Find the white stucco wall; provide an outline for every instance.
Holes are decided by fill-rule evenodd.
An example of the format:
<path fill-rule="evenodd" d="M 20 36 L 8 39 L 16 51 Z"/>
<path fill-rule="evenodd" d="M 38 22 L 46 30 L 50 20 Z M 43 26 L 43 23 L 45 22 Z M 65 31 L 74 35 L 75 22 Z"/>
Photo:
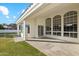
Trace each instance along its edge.
<path fill-rule="evenodd" d="M 31 15 L 30 18 L 26 19 L 26 23 L 30 25 L 30 34 L 28 34 L 28 37 L 38 37 L 38 25 L 43 25 L 44 26 L 44 36 L 47 36 L 47 37 L 52 37 L 52 38 L 63 39 L 63 40 L 69 40 L 69 41 L 78 41 L 79 40 L 79 4 L 61 4 L 53 8 L 52 8 L 52 4 L 48 5 L 47 7 L 49 7 L 49 8 L 44 8 L 44 9 L 40 10 L 40 12 L 38 12 L 34 15 L 34 18 L 33 17 L 31 18 Z M 45 20 L 46 20 L 46 18 L 51 18 L 53 22 L 53 17 L 57 15 L 61 15 L 62 16 L 62 20 L 63 20 L 63 15 L 67 12 L 69 11 L 77 11 L 78 12 L 78 38 L 69 38 L 69 37 L 65 37 L 62 35 L 63 36 L 45 35 Z M 43 10 L 44 12 L 41 11 Z M 35 16 L 35 15 L 37 15 Z M 42 12 L 42 13 L 41 12 Z M 33 15 L 32 15 L 33 16 Z M 62 21 L 63 22 L 63 21 Z M 63 29 L 62 30 L 63 30 Z M 63 33 L 63 32 L 62 33 Z"/>
<path fill-rule="evenodd" d="M 53 17 L 56 15 L 61 15 L 62 17 L 62 19 L 63 21 L 63 16 L 66 12 L 71 11 L 77 11 L 78 13 L 78 33 L 79 33 L 79 6 L 78 7 L 79 4 L 74 4 L 65 6 L 67 5 L 64 4 L 59 7 L 57 8 L 56 9 L 53 13 L 50 8 L 51 14 L 47 17 L 51 17 L 52 21 L 53 21 Z M 45 35 L 48 37 L 50 37 L 60 39 L 72 41 L 78 41 L 79 39 L 79 34 L 78 35 L 78 38 L 73 38 L 61 36 L 49 35 Z M 49 10 L 48 12 L 50 13 Z M 63 33 L 62 30 L 61 32 Z M 63 22 L 62 20 L 61 23 L 62 22 Z"/>
<path fill-rule="evenodd" d="M 30 33 L 28 33 L 28 37 L 34 37 L 35 35 L 35 21 L 33 20 L 27 19 L 26 22 L 28 26 L 29 24 L 30 28 Z"/>

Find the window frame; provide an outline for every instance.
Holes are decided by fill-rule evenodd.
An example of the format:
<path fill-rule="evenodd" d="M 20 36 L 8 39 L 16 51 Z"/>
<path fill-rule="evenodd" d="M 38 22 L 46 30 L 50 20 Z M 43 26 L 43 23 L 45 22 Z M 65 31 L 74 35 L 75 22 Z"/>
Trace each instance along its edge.
<path fill-rule="evenodd" d="M 70 11 L 64 14 L 64 23 L 63 26 L 64 26 L 64 30 L 63 30 L 63 36 L 65 36 L 65 37 L 77 38 L 78 37 L 78 33 L 77 32 L 79 31 L 77 29 L 78 28 L 78 23 L 77 23 L 78 19 L 77 19 L 78 15 L 77 15 L 77 11 Z M 74 27 L 75 25 L 76 24 L 76 27 Z M 70 24 L 70 26 L 67 25 Z M 66 32 L 68 35 L 66 35 Z M 66 21 L 69 21 L 69 22 Z M 71 22 L 69 23 L 69 22 Z M 70 28 L 70 27 L 72 27 Z M 76 18 L 75 17 L 76 17 Z M 70 20 L 71 20 L 71 21 Z M 76 23 L 75 23 L 76 22 Z M 65 24 L 66 23 L 66 24 Z M 66 26 L 66 27 L 65 27 Z M 71 35 L 72 34 L 72 35 Z M 76 36 L 75 36 L 76 35 Z"/>
<path fill-rule="evenodd" d="M 57 36 L 61 36 L 61 19 L 61 15 L 57 15 L 53 17 L 53 35 Z M 59 26 L 60 24 L 60 28 L 58 28 Z M 60 34 L 58 34 L 59 32 Z M 58 22 L 60 23 L 57 23 Z M 54 28 L 54 26 L 55 26 L 55 27 Z"/>
<path fill-rule="evenodd" d="M 47 35 L 51 35 L 51 23 L 51 18 L 47 18 L 45 21 L 45 34 Z M 49 22 L 50 22 L 50 23 L 46 23 Z M 49 29 L 48 30 L 48 28 L 49 28 Z M 49 20 L 50 20 L 50 21 L 49 21 Z"/>

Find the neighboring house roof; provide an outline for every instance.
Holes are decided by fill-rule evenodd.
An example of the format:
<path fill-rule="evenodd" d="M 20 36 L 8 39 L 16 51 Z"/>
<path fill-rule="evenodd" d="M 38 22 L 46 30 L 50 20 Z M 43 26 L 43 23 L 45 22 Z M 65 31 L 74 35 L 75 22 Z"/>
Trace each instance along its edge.
<path fill-rule="evenodd" d="M 27 17 L 34 11 L 38 8 L 44 4 L 42 3 L 33 3 L 31 7 L 27 8 L 29 9 L 25 11 L 19 18 L 16 22 L 16 24 L 20 23 L 22 21 Z"/>

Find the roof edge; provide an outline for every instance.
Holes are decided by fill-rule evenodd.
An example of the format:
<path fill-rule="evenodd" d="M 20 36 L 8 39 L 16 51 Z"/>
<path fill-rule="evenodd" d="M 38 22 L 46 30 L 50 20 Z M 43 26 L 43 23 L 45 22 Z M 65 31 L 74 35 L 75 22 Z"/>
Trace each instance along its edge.
<path fill-rule="evenodd" d="M 21 17 L 19 17 L 19 18 L 16 22 L 16 24 L 20 23 L 22 21 L 27 17 L 34 11 L 42 5 L 44 4 L 42 3 L 33 3 L 33 5 L 25 11 Z"/>

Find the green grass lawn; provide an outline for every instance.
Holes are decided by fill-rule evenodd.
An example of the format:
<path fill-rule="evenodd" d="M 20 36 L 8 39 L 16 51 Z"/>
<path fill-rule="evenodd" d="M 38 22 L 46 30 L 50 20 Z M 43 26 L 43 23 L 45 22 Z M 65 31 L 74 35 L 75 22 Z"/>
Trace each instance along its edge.
<path fill-rule="evenodd" d="M 36 49 L 36 48 L 33 47 L 27 43 L 23 41 L 24 42 L 14 42 L 12 38 L 0 38 L 0 56 L 45 56 L 45 54 L 44 54 Z"/>

